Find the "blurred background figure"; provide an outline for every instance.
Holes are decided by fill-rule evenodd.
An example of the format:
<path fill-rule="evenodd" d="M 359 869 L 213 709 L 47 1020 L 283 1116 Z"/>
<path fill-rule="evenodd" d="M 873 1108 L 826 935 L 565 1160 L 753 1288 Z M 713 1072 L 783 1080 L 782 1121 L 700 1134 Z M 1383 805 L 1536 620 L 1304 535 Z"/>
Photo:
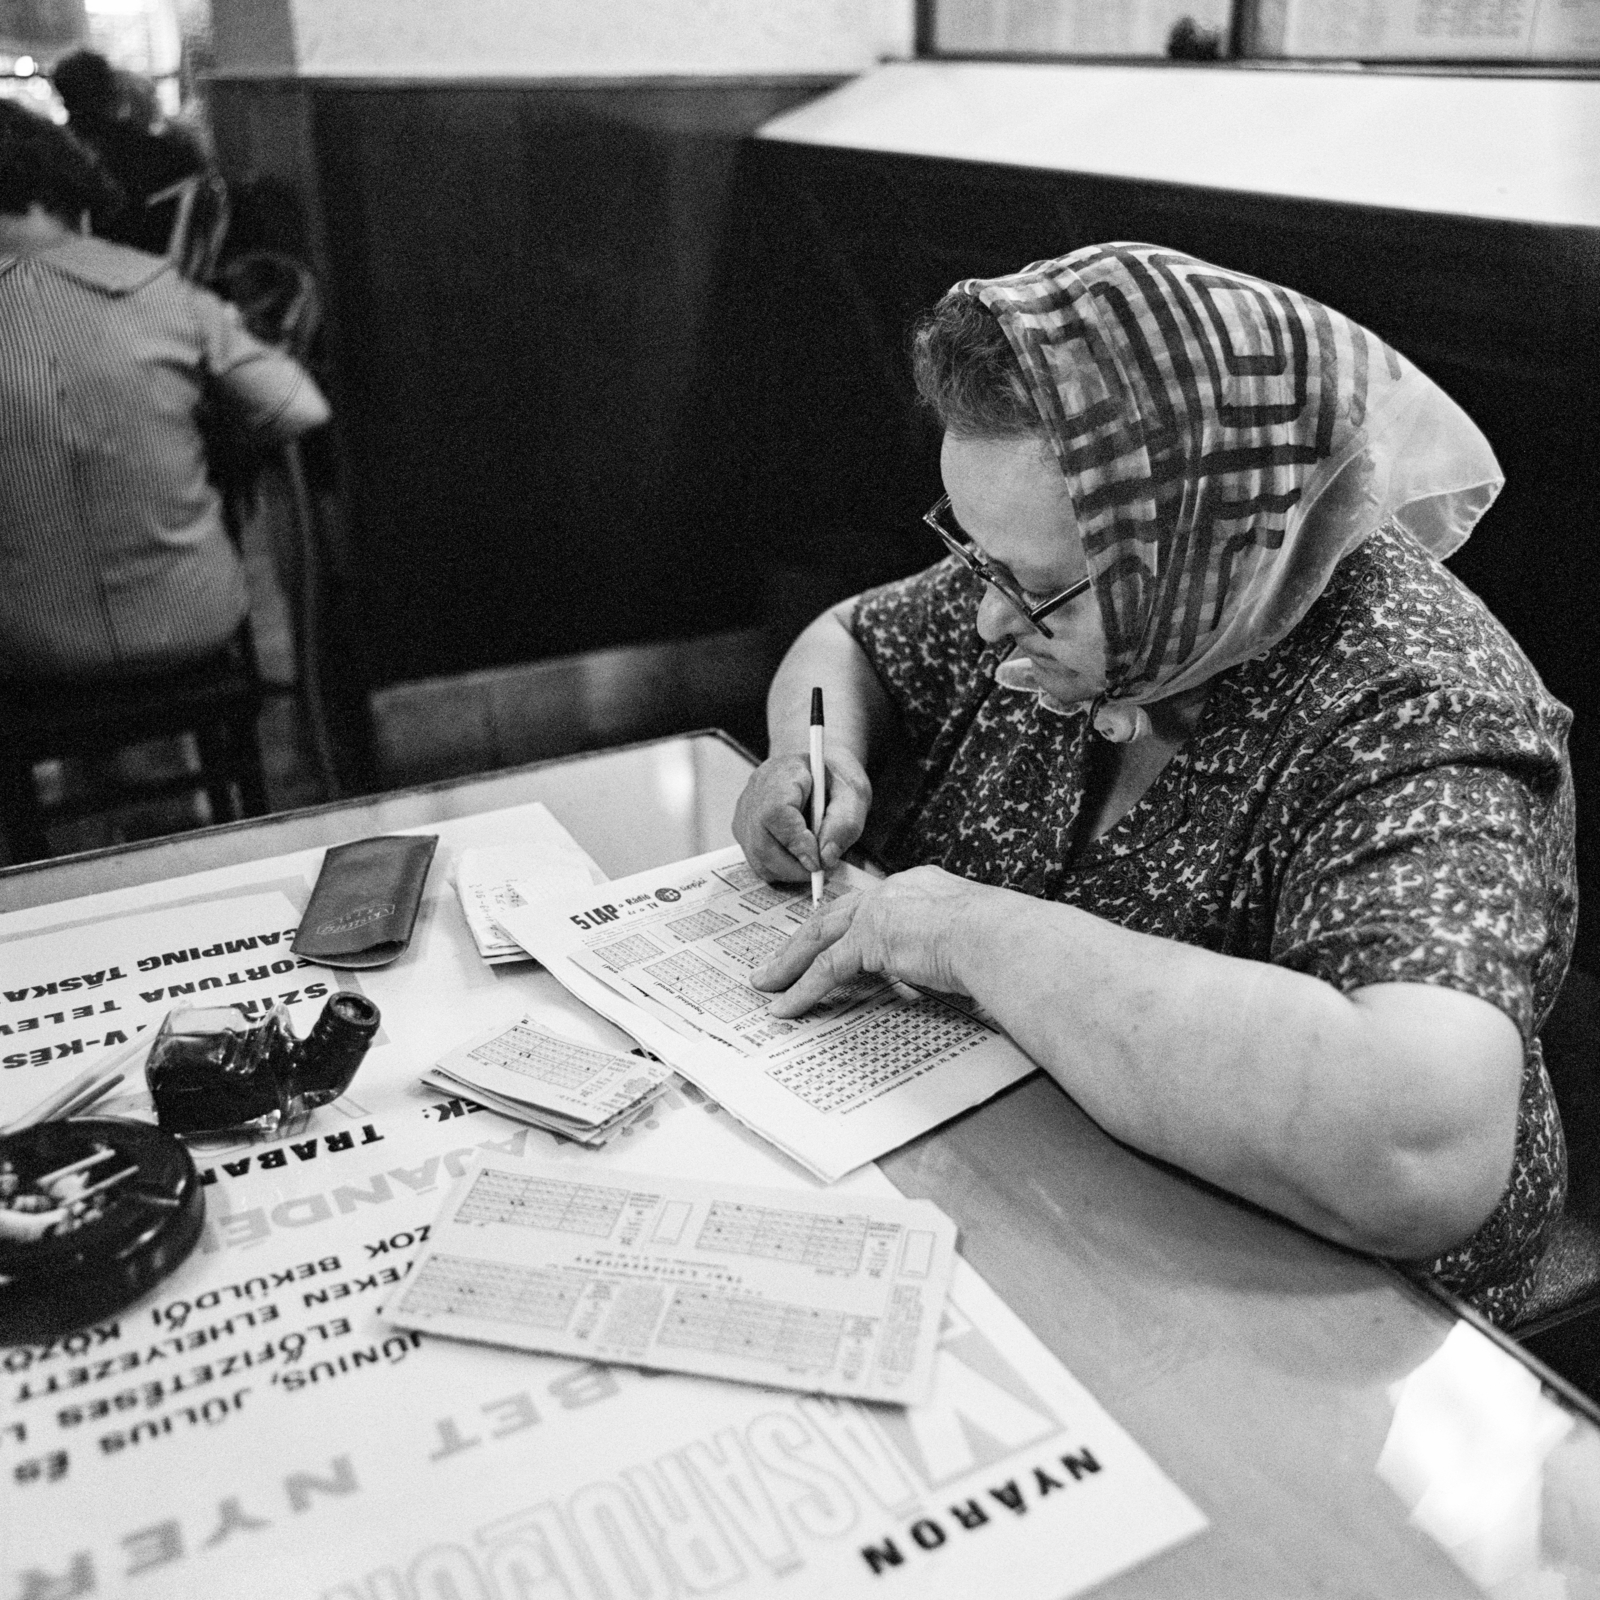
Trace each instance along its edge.
<path fill-rule="evenodd" d="M 110 184 L 104 170 L 70 132 L 10 102 L 0 101 L 0 683 L 137 673 L 203 658 L 227 645 L 246 615 L 246 590 L 239 556 L 225 529 L 219 495 L 210 478 L 202 422 L 208 416 L 247 435 L 285 440 L 324 423 L 330 411 L 316 384 L 298 361 L 249 333 L 235 307 L 185 278 L 166 259 L 87 235 L 84 221 L 105 209 Z"/>
<path fill-rule="evenodd" d="M 50 77 L 68 115 L 68 128 L 95 157 L 123 192 L 123 206 L 96 222 L 97 235 L 158 255 L 166 253 L 181 209 L 179 197 L 170 192 L 185 179 L 205 174 L 209 167 L 206 150 L 194 132 L 179 123 L 162 120 L 153 85 L 135 73 L 114 69 L 104 56 L 85 48 L 69 53 L 57 62 Z"/>

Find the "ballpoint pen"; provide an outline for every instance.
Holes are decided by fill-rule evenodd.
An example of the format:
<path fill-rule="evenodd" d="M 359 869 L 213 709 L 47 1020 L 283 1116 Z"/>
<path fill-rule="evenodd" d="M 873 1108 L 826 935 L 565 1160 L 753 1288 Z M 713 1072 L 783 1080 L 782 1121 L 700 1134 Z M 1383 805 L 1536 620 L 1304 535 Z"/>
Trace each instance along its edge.
<path fill-rule="evenodd" d="M 811 795 L 811 831 L 816 839 L 820 862 L 820 835 L 826 802 L 826 770 L 825 765 L 823 691 L 820 686 L 813 686 L 811 698 L 809 736 L 809 755 L 812 784 Z M 811 894 L 813 906 L 821 904 L 826 872 L 820 867 L 811 873 Z"/>

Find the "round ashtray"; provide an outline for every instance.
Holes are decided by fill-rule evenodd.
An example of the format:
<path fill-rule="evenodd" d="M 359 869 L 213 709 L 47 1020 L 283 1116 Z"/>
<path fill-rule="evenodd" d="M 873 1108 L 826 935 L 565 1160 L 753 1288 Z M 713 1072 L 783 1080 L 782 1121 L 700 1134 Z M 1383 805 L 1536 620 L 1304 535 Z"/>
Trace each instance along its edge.
<path fill-rule="evenodd" d="M 118 1312 L 174 1271 L 198 1241 L 204 1217 L 204 1192 L 189 1152 L 175 1137 L 148 1123 L 111 1118 L 46 1122 L 0 1139 L 0 1343 L 42 1342 Z"/>

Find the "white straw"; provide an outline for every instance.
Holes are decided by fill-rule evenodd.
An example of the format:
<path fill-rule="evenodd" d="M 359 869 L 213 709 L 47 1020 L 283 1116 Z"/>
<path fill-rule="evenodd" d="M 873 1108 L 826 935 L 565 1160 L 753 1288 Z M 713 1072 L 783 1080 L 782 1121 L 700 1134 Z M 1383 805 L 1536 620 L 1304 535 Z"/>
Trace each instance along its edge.
<path fill-rule="evenodd" d="M 84 1092 L 96 1087 L 140 1052 L 148 1048 L 152 1040 L 148 1037 L 141 1037 L 94 1064 L 18 1118 L 0 1128 L 0 1136 L 18 1133 L 39 1123 L 54 1119 L 61 1114 L 63 1108 L 81 1102 Z M 99 1095 L 91 1095 L 90 1103 Z"/>

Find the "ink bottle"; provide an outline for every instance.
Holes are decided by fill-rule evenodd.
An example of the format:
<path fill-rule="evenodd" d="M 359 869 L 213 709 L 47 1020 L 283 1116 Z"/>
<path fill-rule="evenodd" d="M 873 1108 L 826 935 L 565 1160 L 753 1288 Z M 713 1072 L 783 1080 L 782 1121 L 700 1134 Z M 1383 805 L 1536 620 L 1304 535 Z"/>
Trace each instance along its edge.
<path fill-rule="evenodd" d="M 259 1022 L 238 1006 L 180 1009 L 167 1013 L 146 1060 L 145 1075 L 161 1128 L 179 1134 L 277 1135 L 301 1125 L 310 1111 L 337 1098 L 354 1078 L 380 1022 L 379 1009 L 356 992 L 340 991 L 331 995 L 307 1038 L 297 1039 L 285 1006 L 275 1004 Z"/>

